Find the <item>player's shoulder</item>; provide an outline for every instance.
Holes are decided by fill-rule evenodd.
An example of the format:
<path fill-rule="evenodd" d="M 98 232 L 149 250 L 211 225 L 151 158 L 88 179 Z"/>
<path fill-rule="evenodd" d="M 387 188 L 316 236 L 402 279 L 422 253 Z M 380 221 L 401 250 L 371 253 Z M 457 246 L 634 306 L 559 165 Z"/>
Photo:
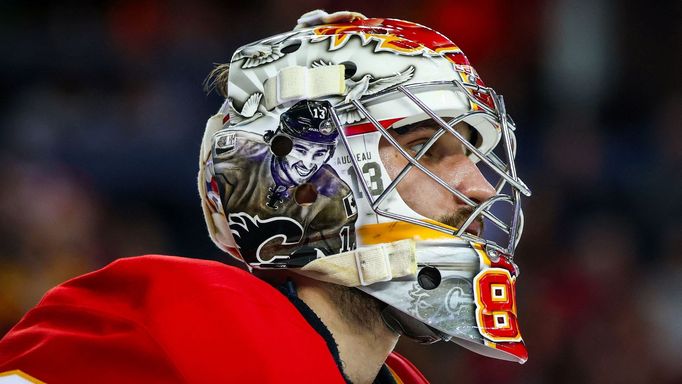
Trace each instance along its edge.
<path fill-rule="evenodd" d="M 245 131 L 228 129 L 217 133 L 214 139 L 216 143 L 214 147 L 215 153 L 214 157 L 217 161 L 235 159 L 250 159 L 256 161 L 262 161 L 269 152 L 269 147 L 264 141 L 262 136 L 254 133 Z"/>
<path fill-rule="evenodd" d="M 202 281 L 210 281 L 227 277 L 234 279 L 254 279 L 252 275 L 241 269 L 217 261 L 166 255 L 151 254 L 139 256 L 121 258 L 114 261 L 100 270 L 81 276 L 83 278 L 107 274 L 133 276 L 161 281 L 174 279 L 181 276 L 186 283 L 198 279 Z"/>
<path fill-rule="evenodd" d="M 85 382 L 84 378 L 94 372 L 108 371 L 107 378 L 97 382 L 244 382 L 253 377 L 261 381 L 287 369 L 288 362 L 272 352 L 272 340 L 279 340 L 284 345 L 299 345 L 300 349 L 286 351 L 296 362 L 311 359 L 311 364 L 326 366 L 333 376 L 334 362 L 329 354 L 325 355 L 326 344 L 284 294 L 248 272 L 219 262 L 161 255 L 147 255 L 117 260 L 99 270 L 71 279 L 48 292 L 40 303 L 25 316 L 0 342 L 0 371 L 20 369 L 48 382 Z M 301 367 L 298 378 L 304 377 L 305 371 Z M 285 330 L 272 324 L 286 324 Z M 83 356 L 88 356 L 87 364 L 82 364 Z M 263 370 L 261 363 L 273 368 Z M 249 348 L 249 354 L 244 354 L 242 348 Z"/>
<path fill-rule="evenodd" d="M 194 302 L 207 301 L 213 298 L 218 299 L 228 296 L 230 300 L 242 300 L 244 291 L 254 295 L 265 294 L 276 295 L 277 291 L 266 283 L 243 270 L 217 261 L 162 255 L 145 255 L 117 259 L 105 267 L 70 280 L 58 286 L 46 294 L 41 304 L 48 304 L 69 302 L 77 302 L 81 305 L 98 307 L 103 305 L 116 306 L 125 314 L 125 308 L 151 308 L 150 303 L 154 303 L 157 308 L 159 303 L 172 304 L 189 299 Z"/>
<path fill-rule="evenodd" d="M 341 179 L 333 168 L 327 164 L 323 164 L 310 181 L 310 182 L 316 185 L 319 193 L 332 199 L 340 199 L 350 194 L 351 191 L 348 185 Z"/>

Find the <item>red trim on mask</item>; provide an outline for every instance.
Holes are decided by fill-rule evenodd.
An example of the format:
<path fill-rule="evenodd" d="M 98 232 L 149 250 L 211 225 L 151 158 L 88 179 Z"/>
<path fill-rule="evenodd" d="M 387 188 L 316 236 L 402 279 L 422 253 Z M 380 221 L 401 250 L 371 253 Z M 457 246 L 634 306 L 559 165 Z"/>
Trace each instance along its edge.
<path fill-rule="evenodd" d="M 343 128 L 346 136 L 353 136 L 373 132 L 377 130 L 373 123 L 369 122 L 365 123 L 349 126 Z M 403 117 L 395 118 L 378 121 L 385 128 L 387 128 L 394 124 L 397 121 L 403 119 Z"/>

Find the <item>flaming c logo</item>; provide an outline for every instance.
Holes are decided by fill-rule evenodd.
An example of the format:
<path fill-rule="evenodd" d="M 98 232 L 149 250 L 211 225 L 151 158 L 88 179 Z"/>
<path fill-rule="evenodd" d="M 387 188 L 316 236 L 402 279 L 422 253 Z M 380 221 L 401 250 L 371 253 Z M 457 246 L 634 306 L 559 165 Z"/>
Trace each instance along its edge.
<path fill-rule="evenodd" d="M 296 221 L 287 217 L 275 217 L 264 219 L 242 212 L 240 213 L 229 214 L 228 221 L 231 231 L 238 246 L 240 252 L 247 262 L 271 263 L 279 259 L 288 259 L 289 255 L 275 255 L 272 252 L 282 246 L 298 244 L 303 237 L 304 231 L 303 227 Z"/>

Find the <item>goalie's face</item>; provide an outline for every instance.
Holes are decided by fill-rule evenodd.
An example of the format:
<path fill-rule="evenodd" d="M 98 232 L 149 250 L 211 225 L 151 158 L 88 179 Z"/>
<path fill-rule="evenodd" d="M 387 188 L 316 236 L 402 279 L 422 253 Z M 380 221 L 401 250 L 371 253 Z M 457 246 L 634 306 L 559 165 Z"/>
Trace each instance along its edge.
<path fill-rule="evenodd" d="M 494 196 L 497 192 L 483 176 L 476 165 L 472 162 L 464 144 L 451 134 L 442 134 L 427 150 L 419 160 L 424 167 L 477 203 L 483 202 Z M 416 168 L 412 168 L 397 186 L 398 193 L 411 209 L 423 216 L 454 227 L 459 227 L 470 214 L 474 210 L 436 182 L 433 178 Z M 440 126 L 435 122 L 429 120 L 389 130 L 390 134 L 410 155 L 415 156 L 440 130 Z M 395 179 L 408 163 L 407 159 L 391 144 L 383 137 L 379 144 L 379 153 L 391 179 Z M 467 141 L 475 141 L 475 134 L 467 123 L 459 123 L 454 127 Z M 480 237 L 482 229 L 482 221 L 478 219 L 467 228 L 467 232 Z"/>

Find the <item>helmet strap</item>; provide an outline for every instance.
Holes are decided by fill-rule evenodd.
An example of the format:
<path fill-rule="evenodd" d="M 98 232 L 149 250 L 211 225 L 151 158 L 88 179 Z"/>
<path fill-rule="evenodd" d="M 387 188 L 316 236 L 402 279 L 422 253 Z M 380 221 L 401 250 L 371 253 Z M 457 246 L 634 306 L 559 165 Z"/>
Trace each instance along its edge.
<path fill-rule="evenodd" d="M 351 251 L 316 259 L 299 269 L 294 269 L 295 272 L 314 279 L 350 287 L 367 286 L 378 282 L 387 281 L 400 277 L 416 275 L 417 268 L 416 255 L 416 245 L 414 240 L 408 239 L 389 243 L 385 243 L 369 247 L 362 248 Z"/>

